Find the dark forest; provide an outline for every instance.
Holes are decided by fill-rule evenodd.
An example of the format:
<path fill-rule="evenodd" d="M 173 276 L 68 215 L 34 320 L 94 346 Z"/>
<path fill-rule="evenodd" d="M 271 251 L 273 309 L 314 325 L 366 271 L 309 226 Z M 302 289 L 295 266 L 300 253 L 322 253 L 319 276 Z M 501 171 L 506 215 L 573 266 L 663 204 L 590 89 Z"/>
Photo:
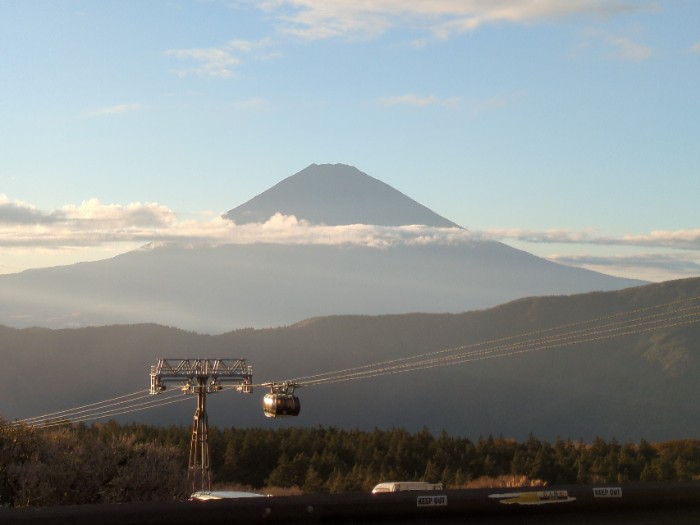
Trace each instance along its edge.
<path fill-rule="evenodd" d="M 637 481 L 700 479 L 700 441 L 684 440 L 656 443 L 643 441 L 636 443 L 597 439 L 589 443 L 569 440 L 542 441 L 533 436 L 521 442 L 503 437 L 486 436 L 473 440 L 444 433 L 436 435 L 426 429 L 413 433 L 400 429 L 364 431 L 330 428 L 233 429 L 211 427 L 208 432 L 215 486 L 242 486 L 265 492 L 284 488 L 306 493 L 334 493 L 368 491 L 380 481 L 419 480 L 444 483 L 448 488 L 460 488 L 495 480 L 536 484 L 582 484 Z M 188 495 L 187 461 L 192 429 L 182 426 L 161 427 L 110 423 L 41 429 L 3 424 L 0 428 L 0 506 L 18 507 L 185 499 Z"/>

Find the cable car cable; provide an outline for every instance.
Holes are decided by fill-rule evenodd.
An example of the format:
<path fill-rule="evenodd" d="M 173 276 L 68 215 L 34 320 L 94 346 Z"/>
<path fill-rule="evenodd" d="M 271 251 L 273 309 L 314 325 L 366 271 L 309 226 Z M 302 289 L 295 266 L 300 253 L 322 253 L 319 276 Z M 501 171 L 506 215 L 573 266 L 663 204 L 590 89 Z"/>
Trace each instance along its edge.
<path fill-rule="evenodd" d="M 568 344 L 595 341 L 598 334 L 612 334 L 604 338 L 614 337 L 636 333 L 641 333 L 641 331 L 631 331 L 624 325 L 641 326 L 652 324 L 666 323 L 674 319 L 657 319 L 661 317 L 670 317 L 675 315 L 676 319 L 692 317 L 698 314 L 689 314 L 678 317 L 678 313 L 683 311 L 696 310 L 700 307 L 690 307 L 671 312 L 657 314 L 567 333 L 554 335 L 543 338 L 526 340 L 508 345 L 486 348 L 481 348 L 445 357 L 434 357 L 441 354 L 487 345 L 495 342 L 522 337 L 517 336 L 441 350 L 427 354 L 392 360 L 335 372 L 310 376 L 316 378 L 309 381 L 303 381 L 304 378 L 294 379 L 306 386 L 310 386 L 369 375 L 376 376 L 379 371 L 385 369 L 389 370 L 403 368 L 419 369 L 422 365 L 431 365 L 435 362 L 459 360 L 471 356 L 523 349 L 534 345 L 563 346 L 566 341 L 570 340 Z M 647 331 L 654 329 L 665 328 L 675 325 L 665 325 L 642 330 Z M 551 332 L 556 328 L 531 333 Z M 620 317 L 616 314 L 602 319 Z M 628 331 L 618 334 L 613 333 L 626 329 Z M 414 361 L 420 358 L 431 358 L 418 361 Z"/>
<path fill-rule="evenodd" d="M 700 296 L 688 299 L 675 301 L 659 305 L 637 309 L 601 317 L 595 319 L 576 322 L 550 328 L 477 343 L 444 349 L 433 352 L 360 366 L 337 371 L 323 373 L 296 378 L 295 377 L 294 381 L 307 385 L 311 383 L 322 382 L 326 378 L 349 372 L 382 366 L 393 363 L 414 360 L 420 358 L 449 353 L 466 349 L 479 347 L 538 334 L 542 334 L 575 326 L 579 326 L 630 315 L 692 301 L 700 299 Z M 676 312 L 656 314 L 653 316 L 671 315 Z M 696 309 L 700 307 L 696 306 L 683 309 L 676 310 L 681 311 L 689 309 Z M 621 323 L 627 323 L 634 322 L 637 320 L 634 319 L 626 321 L 621 321 Z M 588 330 L 597 330 L 597 328 L 593 328 Z"/>
<path fill-rule="evenodd" d="M 10 426 L 18 426 L 25 425 L 35 427 L 40 427 L 57 420 L 67 422 L 85 420 L 89 419 L 93 415 L 97 415 L 105 413 L 115 413 L 122 410 L 128 410 L 134 407 L 141 406 L 150 402 L 138 402 L 142 399 L 153 396 L 147 395 L 143 395 L 132 399 L 116 403 L 104 404 L 106 402 L 101 402 L 52 413 L 42 416 L 36 416 L 22 420 L 13 421 Z M 154 399 L 152 404 L 156 405 L 178 395 L 177 391 L 164 398 Z M 80 408 L 92 406 L 94 408 L 78 410 Z M 126 395 L 112 399 L 117 399 L 130 396 Z M 113 408 L 120 405 L 126 405 L 119 408 Z M 143 394 L 143 391 L 138 392 Z"/>
<path fill-rule="evenodd" d="M 386 367 L 370 369 L 366 371 L 330 377 L 320 381 L 304 383 L 307 386 L 311 386 L 349 380 L 354 378 L 373 377 L 396 370 L 404 369 L 406 371 L 458 363 L 473 360 L 510 355 L 549 348 L 565 346 L 616 337 L 687 324 L 700 322 L 700 318 L 678 323 L 668 324 L 669 319 L 662 321 L 666 324 L 649 328 L 619 332 L 620 329 L 608 330 L 608 335 L 600 336 L 606 332 L 595 332 L 584 338 L 563 337 L 530 341 L 516 344 L 462 353 L 444 357 L 425 360 Z"/>
<path fill-rule="evenodd" d="M 194 399 L 189 396 L 179 396 L 174 399 L 165 399 L 161 398 L 150 401 L 135 404 L 130 407 L 99 412 L 73 419 L 69 419 L 57 421 L 48 421 L 43 424 L 38 424 L 32 425 L 38 428 L 43 429 L 70 424 L 116 416 L 163 406 Z"/>
<path fill-rule="evenodd" d="M 660 327 L 656 326 L 621 333 L 582 339 L 565 342 L 557 342 L 552 344 L 530 348 L 520 347 L 514 347 L 504 352 L 496 353 L 483 352 L 472 354 L 467 354 L 455 356 L 448 362 L 449 358 L 427 362 L 422 362 L 415 366 L 411 365 L 402 365 L 367 371 L 366 373 L 342 376 L 331 378 L 322 383 L 308 384 L 303 386 L 316 386 L 368 378 L 427 369 L 493 358 L 505 357 L 566 346 L 570 346 L 584 343 L 658 330 L 660 328 L 669 328 L 683 326 L 700 322 L 700 317 L 692 319 L 664 325 Z"/>
<path fill-rule="evenodd" d="M 142 394 L 147 393 L 147 390 L 140 390 L 132 393 L 122 395 L 112 398 L 72 408 L 49 413 L 37 416 L 29 417 L 24 419 L 11 422 L 11 424 L 16 424 L 29 423 L 34 420 L 51 418 L 54 417 L 68 414 L 84 409 L 88 409 L 92 407 L 96 408 L 101 405 L 110 406 L 114 404 L 126 403 L 130 401 L 121 401 L 114 403 L 116 401 Z M 136 399 L 142 399 L 140 397 Z"/>

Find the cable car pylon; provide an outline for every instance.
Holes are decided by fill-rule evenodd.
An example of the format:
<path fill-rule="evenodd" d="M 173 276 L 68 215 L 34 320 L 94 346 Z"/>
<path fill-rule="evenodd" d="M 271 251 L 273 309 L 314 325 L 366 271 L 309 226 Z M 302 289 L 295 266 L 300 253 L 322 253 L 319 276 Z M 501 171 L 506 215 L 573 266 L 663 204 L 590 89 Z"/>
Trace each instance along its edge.
<path fill-rule="evenodd" d="M 210 457 L 208 442 L 208 417 L 206 409 L 206 397 L 208 393 L 215 393 L 223 389 L 223 384 L 236 384 L 238 392 L 250 394 L 252 390 L 252 367 L 247 365 L 244 359 L 159 359 L 157 365 L 151 366 L 149 394 L 159 394 L 166 389 L 166 382 L 181 382 L 183 392 L 197 395 L 197 407 L 195 412 L 188 464 L 188 479 L 191 483 L 192 490 L 211 491 L 211 480 Z"/>

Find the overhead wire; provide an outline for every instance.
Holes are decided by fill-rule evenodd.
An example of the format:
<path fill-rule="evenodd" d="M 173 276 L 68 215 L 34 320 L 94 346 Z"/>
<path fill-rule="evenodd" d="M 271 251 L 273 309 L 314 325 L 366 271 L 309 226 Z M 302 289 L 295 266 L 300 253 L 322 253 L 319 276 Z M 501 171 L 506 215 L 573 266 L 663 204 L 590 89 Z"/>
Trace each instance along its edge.
<path fill-rule="evenodd" d="M 577 337 L 573 335 L 527 341 L 520 343 L 459 353 L 452 355 L 422 360 L 382 367 L 375 367 L 361 372 L 329 377 L 314 383 L 305 383 L 305 385 L 310 386 L 384 375 L 392 373 L 425 369 L 496 357 L 502 357 L 589 342 L 616 337 L 641 333 L 648 331 L 700 322 L 700 317 L 691 315 L 692 319 L 681 322 L 671 323 L 666 319 L 663 325 L 643 328 L 630 329 L 623 331 L 619 328 L 603 331 L 595 332 L 583 337 Z"/>
<path fill-rule="evenodd" d="M 120 409 L 114 409 L 86 415 L 76 418 L 54 421 L 47 421 L 33 426 L 43 429 L 72 424 L 80 422 L 90 421 L 114 417 L 120 415 L 151 409 L 185 401 L 192 400 L 192 397 L 184 395 L 178 396 L 170 396 L 170 398 L 162 398 L 136 404 Z"/>
<path fill-rule="evenodd" d="M 144 397 L 143 394 L 148 394 L 148 391 L 140 390 L 135 392 L 96 402 L 72 408 L 26 418 L 21 420 L 13 421 L 12 424 L 28 424 L 36 421 L 56 418 L 61 417 L 69 417 L 74 414 L 95 409 L 99 407 L 105 407 L 127 403 L 133 400 L 127 399 L 139 396 L 134 399 L 140 399 Z"/>
<path fill-rule="evenodd" d="M 46 428 L 78 422 L 100 419 L 161 406 L 185 400 L 187 397 L 183 396 L 175 400 L 171 400 L 180 394 L 176 391 L 163 395 L 153 396 L 144 391 L 138 392 L 121 396 L 71 409 L 64 410 L 11 422 L 10 426 L 28 426 L 38 428 Z M 150 401 L 140 401 L 148 397 L 152 397 Z M 143 394 L 135 398 L 135 394 Z"/>
<path fill-rule="evenodd" d="M 522 334 L 445 349 L 416 356 L 405 357 L 337 371 L 294 379 L 301 386 L 313 386 L 378 376 L 401 371 L 409 371 L 461 363 L 489 357 L 502 357 L 521 353 L 577 344 L 653 330 L 700 322 L 700 306 L 691 306 L 615 322 L 604 322 L 631 315 L 699 300 L 700 296 L 614 314 L 597 318 Z M 524 337 L 555 332 L 567 328 L 594 324 L 599 324 L 578 330 L 554 334 L 547 336 L 522 340 Z M 678 323 L 670 323 L 678 319 L 686 319 Z M 508 341 L 512 343 L 498 345 Z"/>
<path fill-rule="evenodd" d="M 310 384 L 320 381 L 329 376 L 334 376 L 348 372 L 352 372 L 402 362 L 473 348 L 489 345 L 555 331 L 578 326 L 587 325 L 603 321 L 668 307 L 684 303 L 700 300 L 700 296 L 677 300 L 662 304 L 639 308 L 632 310 L 566 324 L 557 326 L 485 341 L 453 347 L 423 354 L 405 357 L 334 371 L 295 378 L 291 381 L 299 383 Z M 255 386 L 266 386 L 265 383 Z"/>
<path fill-rule="evenodd" d="M 649 327 L 593 337 L 567 341 L 555 341 L 548 344 L 535 345 L 528 348 L 526 345 L 515 345 L 497 350 L 491 350 L 460 354 L 443 358 L 426 361 L 370 370 L 365 373 L 335 377 L 327 380 L 322 383 L 310 384 L 303 384 L 299 386 L 309 386 L 324 385 L 359 379 L 363 379 L 420 370 L 424 370 L 437 367 L 495 358 L 504 357 L 533 352 L 603 340 L 628 335 L 632 335 L 657 330 L 661 328 L 672 328 L 696 323 L 700 323 L 700 316 L 696 316 L 690 319 L 673 323 L 667 323 L 661 326 Z"/>
<path fill-rule="evenodd" d="M 139 391 L 83 406 L 16 421 L 10 422 L 11 426 L 18 427 L 22 425 L 42 429 L 52 428 L 81 422 L 97 420 L 160 407 L 189 400 L 194 398 L 174 389 L 164 394 L 152 395 L 147 391 Z M 236 385 L 223 386 L 222 391 L 233 389 Z M 148 397 L 152 400 L 136 402 Z M 132 397 L 137 394 L 145 394 L 138 397 Z M 123 400 L 131 395 L 132 399 Z M 116 408 L 120 405 L 127 405 Z M 118 402 L 114 400 L 122 400 Z"/>

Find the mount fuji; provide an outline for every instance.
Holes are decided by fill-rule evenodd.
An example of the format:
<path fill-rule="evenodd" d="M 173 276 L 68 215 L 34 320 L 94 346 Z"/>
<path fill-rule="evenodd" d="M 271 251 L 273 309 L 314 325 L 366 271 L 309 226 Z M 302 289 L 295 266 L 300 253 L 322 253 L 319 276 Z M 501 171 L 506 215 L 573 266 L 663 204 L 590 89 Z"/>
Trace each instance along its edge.
<path fill-rule="evenodd" d="M 468 231 L 380 181 L 350 166 L 313 164 L 225 214 L 235 230 L 260 233 L 245 241 L 214 245 L 156 244 L 106 260 L 0 275 L 0 324 L 15 327 L 39 326 L 53 328 L 119 324 L 156 323 L 206 333 L 218 333 L 246 327 L 262 328 L 287 325 L 312 317 L 339 314 L 455 313 L 490 307 L 523 297 L 617 290 L 643 283 L 556 264 L 500 243 L 471 237 Z M 266 236 L 275 219 L 292 218 L 294 238 Z"/>
<path fill-rule="evenodd" d="M 268 190 L 245 203 L 229 211 L 225 216 L 239 224 L 265 221 L 276 213 L 295 217 L 317 224 L 336 225 L 365 224 L 387 226 L 422 225 L 434 227 L 458 227 L 458 225 L 444 218 L 390 186 L 350 166 L 340 164 L 330 165 L 320 165 L 312 164 L 300 172 L 285 179 Z"/>

